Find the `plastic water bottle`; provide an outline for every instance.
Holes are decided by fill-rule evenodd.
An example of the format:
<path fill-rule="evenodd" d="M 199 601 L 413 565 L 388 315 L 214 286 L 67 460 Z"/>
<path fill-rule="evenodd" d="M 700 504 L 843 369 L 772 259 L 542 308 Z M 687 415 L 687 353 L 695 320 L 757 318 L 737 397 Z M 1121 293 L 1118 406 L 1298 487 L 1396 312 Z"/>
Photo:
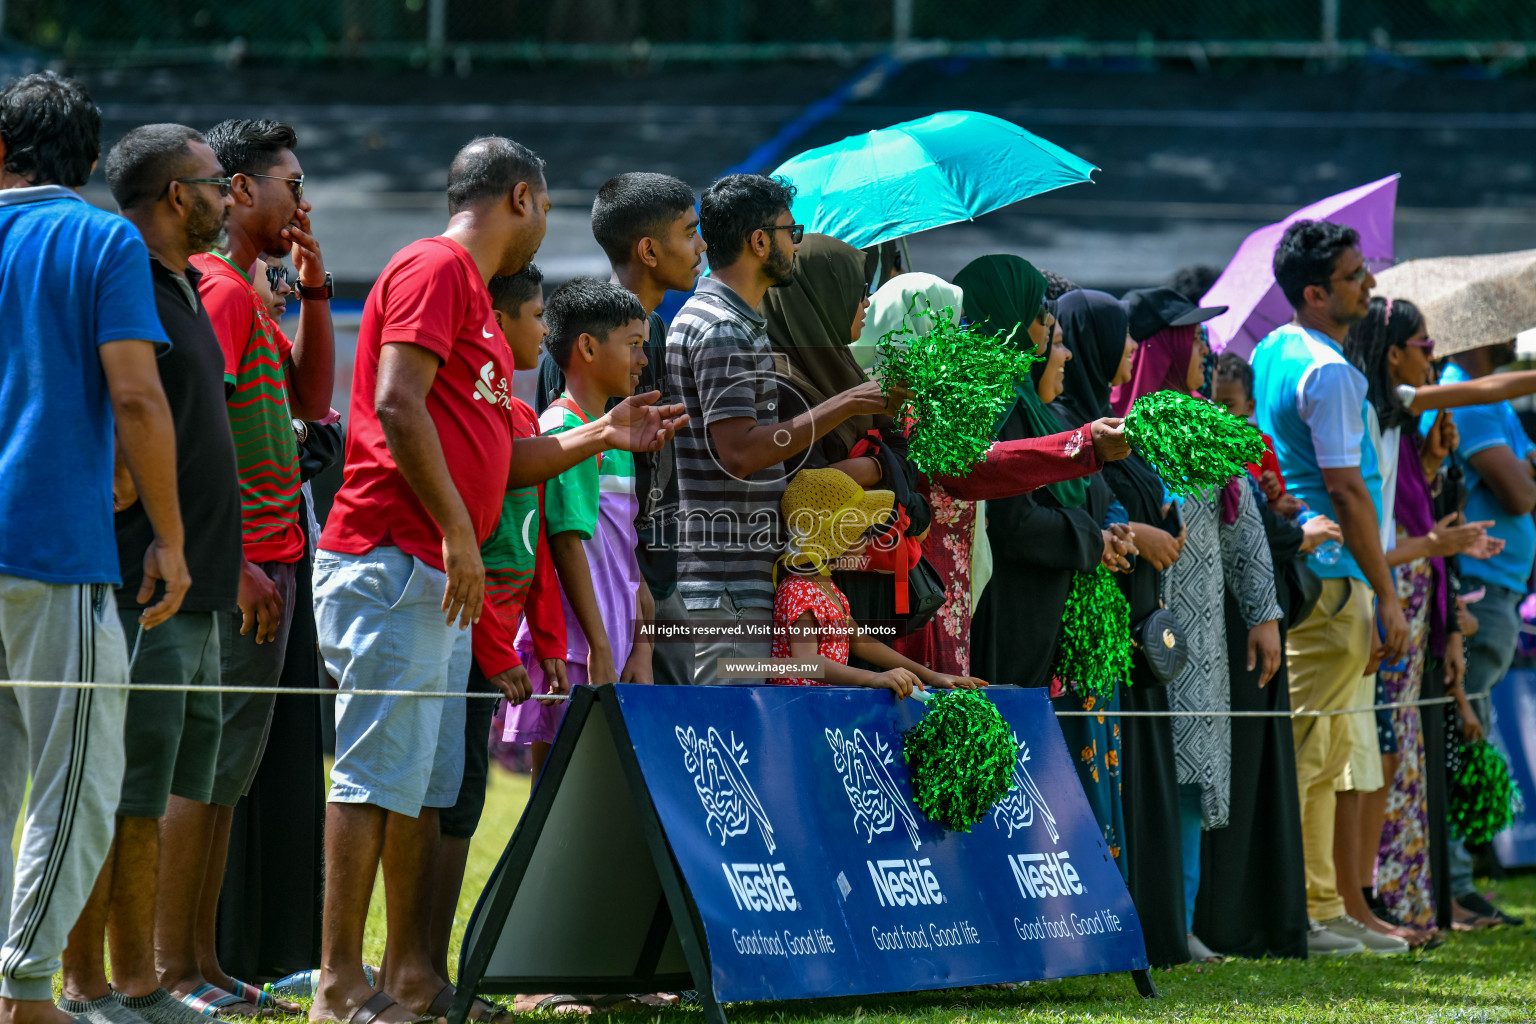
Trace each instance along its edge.
<path fill-rule="evenodd" d="M 267 983 L 264 987 L 264 991 L 277 996 L 290 999 L 312 997 L 318 984 L 320 969 L 301 970 L 276 981 Z M 375 984 L 375 975 L 373 966 L 364 964 L 364 973 L 370 986 Z"/>
<path fill-rule="evenodd" d="M 1328 540 L 1323 543 L 1312 553 L 1322 565 L 1333 565 L 1337 563 L 1341 555 L 1341 546 L 1339 542 L 1334 540 Z M 1313 518 L 1317 518 L 1321 514 L 1309 509 L 1305 509 L 1298 518 L 1299 523 L 1304 525 Z"/>

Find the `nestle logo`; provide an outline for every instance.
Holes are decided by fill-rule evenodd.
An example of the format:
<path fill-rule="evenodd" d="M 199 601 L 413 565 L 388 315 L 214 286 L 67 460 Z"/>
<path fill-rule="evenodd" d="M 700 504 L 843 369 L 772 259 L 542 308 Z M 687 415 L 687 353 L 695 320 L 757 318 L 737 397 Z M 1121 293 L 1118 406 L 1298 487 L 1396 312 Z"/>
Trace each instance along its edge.
<path fill-rule="evenodd" d="M 752 911 L 795 911 L 800 907 L 791 884 L 784 872 L 785 863 L 721 863 L 738 909 Z"/>
<path fill-rule="evenodd" d="M 1069 863 L 1069 852 L 1063 850 L 1059 853 L 1038 853 L 1011 855 L 1007 858 L 1020 892 L 1026 898 L 1040 898 L 1082 894 L 1085 890 L 1073 865 Z"/>
<path fill-rule="evenodd" d="M 931 862 L 929 858 L 911 860 L 893 859 L 866 862 L 882 906 L 903 906 L 930 905 L 946 902 L 937 878 L 929 866 Z"/>

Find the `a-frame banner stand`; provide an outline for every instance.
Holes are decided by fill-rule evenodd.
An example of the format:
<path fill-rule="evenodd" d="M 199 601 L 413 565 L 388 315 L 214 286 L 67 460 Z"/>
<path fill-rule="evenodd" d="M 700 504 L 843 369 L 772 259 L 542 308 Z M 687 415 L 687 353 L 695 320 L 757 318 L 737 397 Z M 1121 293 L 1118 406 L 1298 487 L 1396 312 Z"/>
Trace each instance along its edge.
<path fill-rule="evenodd" d="M 898 992 L 1129 971 L 1143 995 L 1154 996 L 1139 921 L 1083 793 L 1044 691 L 998 687 L 986 691 L 1012 729 L 1018 750 L 1012 792 L 968 834 L 949 832 L 926 820 L 913 805 L 901 737 L 923 714 L 923 704 L 869 689 L 711 686 L 687 687 L 620 685 L 578 688 L 530 804 L 484 892 L 465 936 L 451 1024 L 464 1024 L 472 994 L 698 991 L 710 1024 L 725 1024 L 722 1003 Z"/>

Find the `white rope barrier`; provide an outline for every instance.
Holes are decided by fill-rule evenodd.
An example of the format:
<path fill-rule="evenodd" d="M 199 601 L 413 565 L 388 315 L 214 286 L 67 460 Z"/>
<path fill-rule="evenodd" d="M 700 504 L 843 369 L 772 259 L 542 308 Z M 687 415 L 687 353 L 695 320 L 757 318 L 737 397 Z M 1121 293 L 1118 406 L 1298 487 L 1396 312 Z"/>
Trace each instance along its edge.
<path fill-rule="evenodd" d="M 360 696 L 487 699 L 504 699 L 501 692 L 433 692 L 374 689 L 282 688 L 243 686 L 204 687 L 185 684 L 148 684 L 60 681 L 0 680 L 0 686 L 18 689 L 54 689 L 131 690 L 155 692 L 186 692 L 270 694 L 276 696 Z M 1350 714 L 1450 704 L 1454 697 L 1441 697 L 1331 710 L 1253 711 L 1233 710 L 1217 711 L 1055 710 L 1056 717 L 1173 718 L 1319 718 Z M 568 701 L 571 694 L 534 694 L 530 699 L 545 701 Z M 936 691 L 914 691 L 913 696 L 924 702 L 936 695 Z"/>

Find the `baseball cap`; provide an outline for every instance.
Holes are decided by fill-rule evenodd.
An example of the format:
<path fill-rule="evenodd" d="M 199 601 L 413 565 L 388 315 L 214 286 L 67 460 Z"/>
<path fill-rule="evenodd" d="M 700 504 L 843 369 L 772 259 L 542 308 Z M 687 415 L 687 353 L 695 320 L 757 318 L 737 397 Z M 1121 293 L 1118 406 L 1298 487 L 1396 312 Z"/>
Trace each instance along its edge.
<path fill-rule="evenodd" d="M 1127 311 L 1129 333 L 1136 342 L 1143 341 L 1167 327 L 1188 326 L 1204 322 L 1228 311 L 1228 306 L 1200 307 L 1170 286 L 1129 290 L 1121 300 Z"/>

